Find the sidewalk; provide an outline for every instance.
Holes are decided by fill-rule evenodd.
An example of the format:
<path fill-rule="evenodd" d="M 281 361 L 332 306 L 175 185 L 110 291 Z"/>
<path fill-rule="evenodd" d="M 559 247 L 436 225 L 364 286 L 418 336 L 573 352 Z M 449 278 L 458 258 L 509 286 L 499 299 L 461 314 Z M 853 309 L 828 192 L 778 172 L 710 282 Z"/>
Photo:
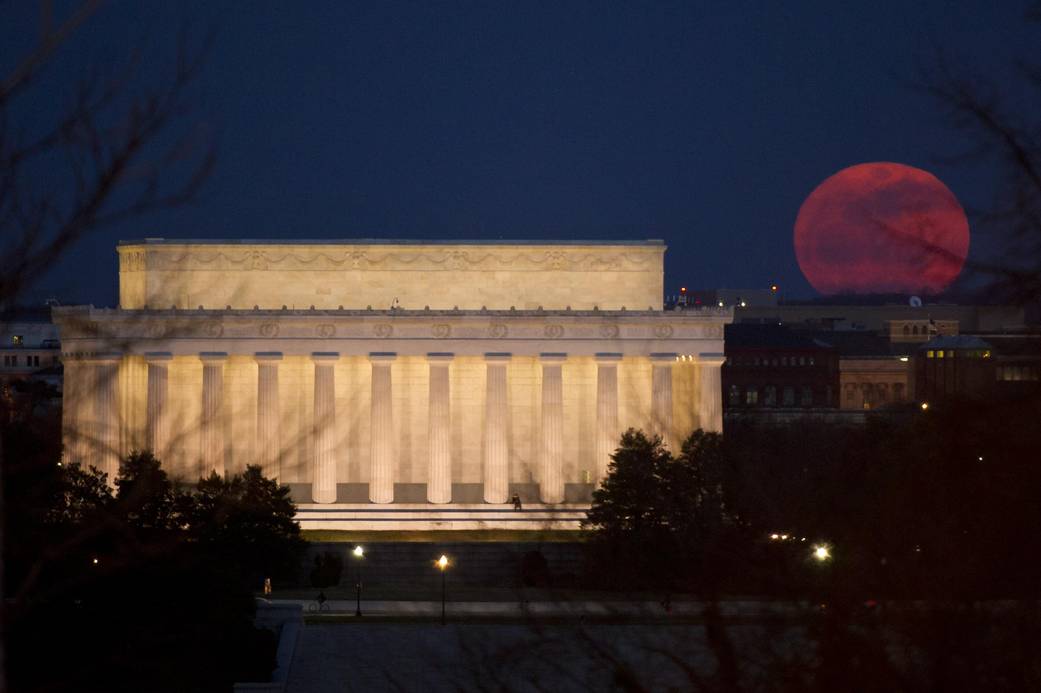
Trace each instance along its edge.
<path fill-rule="evenodd" d="M 505 617 L 551 616 L 556 617 L 659 617 L 668 616 L 701 617 L 704 612 L 706 603 L 697 601 L 680 601 L 671 603 L 668 610 L 658 601 L 533 601 L 529 602 L 511 601 L 450 601 L 446 603 L 447 612 L 452 616 Z M 441 601 L 363 600 L 361 604 L 362 615 L 371 616 L 430 618 L 441 616 Z M 726 601 L 718 604 L 723 618 L 741 618 L 767 616 L 794 616 L 807 612 L 811 607 L 805 604 L 762 601 Z M 306 616 L 343 615 L 353 616 L 357 605 L 354 600 L 327 600 L 327 608 L 317 612 L 308 612 L 314 600 L 277 600 L 271 600 L 272 605 L 299 605 Z"/>

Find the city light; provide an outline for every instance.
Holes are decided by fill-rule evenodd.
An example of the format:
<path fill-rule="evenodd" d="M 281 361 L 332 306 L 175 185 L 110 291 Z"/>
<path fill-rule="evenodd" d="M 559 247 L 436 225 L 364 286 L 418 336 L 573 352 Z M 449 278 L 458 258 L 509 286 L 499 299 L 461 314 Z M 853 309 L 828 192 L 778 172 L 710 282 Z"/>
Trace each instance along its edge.
<path fill-rule="evenodd" d="M 823 545 L 814 546 L 813 555 L 815 559 L 822 562 L 827 560 L 831 558 L 830 550 L 827 546 Z"/>
<path fill-rule="evenodd" d="M 920 407 L 923 411 L 928 410 L 929 406 L 928 402 L 922 402 L 920 406 Z"/>
<path fill-rule="evenodd" d="M 899 361 L 904 362 L 906 362 L 905 363 L 909 361 L 909 357 L 907 356 L 900 356 L 899 359 Z"/>
<path fill-rule="evenodd" d="M 436 565 L 443 571 L 449 566 L 449 560 L 446 555 L 441 555 L 439 559 L 436 561 Z"/>
<path fill-rule="evenodd" d="M 362 546 L 358 545 L 353 550 L 353 555 L 358 558 L 364 558 L 364 550 Z"/>

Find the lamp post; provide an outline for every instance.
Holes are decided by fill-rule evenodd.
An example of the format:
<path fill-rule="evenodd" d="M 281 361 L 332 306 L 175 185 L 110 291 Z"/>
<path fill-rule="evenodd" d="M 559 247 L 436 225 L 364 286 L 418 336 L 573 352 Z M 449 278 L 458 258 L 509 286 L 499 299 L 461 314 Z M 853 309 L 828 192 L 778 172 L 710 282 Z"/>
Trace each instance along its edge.
<path fill-rule="evenodd" d="M 446 625 L 446 570 L 449 565 L 449 559 L 443 553 L 435 563 L 441 572 L 442 580 L 442 603 L 441 624 Z"/>
<path fill-rule="evenodd" d="M 357 560 L 356 602 L 356 616 L 358 617 L 362 616 L 360 604 L 362 585 L 362 561 L 364 558 L 364 550 L 362 546 L 359 545 L 354 548 L 352 553 Z"/>

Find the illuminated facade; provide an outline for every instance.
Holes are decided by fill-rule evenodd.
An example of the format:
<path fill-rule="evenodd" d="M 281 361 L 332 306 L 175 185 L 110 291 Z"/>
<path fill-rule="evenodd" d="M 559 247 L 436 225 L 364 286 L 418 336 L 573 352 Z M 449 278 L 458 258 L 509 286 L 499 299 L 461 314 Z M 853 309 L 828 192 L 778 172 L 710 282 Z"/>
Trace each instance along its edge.
<path fill-rule="evenodd" d="M 672 445 L 696 427 L 721 430 L 723 327 L 732 318 L 728 309 L 662 311 L 664 245 L 659 241 L 596 243 L 512 243 L 343 241 L 287 243 L 151 241 L 120 244 L 120 308 L 56 308 L 65 364 L 64 427 L 66 455 L 115 475 L 120 457 L 133 449 L 153 449 L 172 475 L 191 480 L 211 471 L 236 472 L 253 463 L 292 488 L 304 528 L 370 527 L 384 528 L 574 527 L 623 429 L 632 426 L 659 433 Z M 515 494 L 526 503 L 520 514 L 505 506 Z"/>

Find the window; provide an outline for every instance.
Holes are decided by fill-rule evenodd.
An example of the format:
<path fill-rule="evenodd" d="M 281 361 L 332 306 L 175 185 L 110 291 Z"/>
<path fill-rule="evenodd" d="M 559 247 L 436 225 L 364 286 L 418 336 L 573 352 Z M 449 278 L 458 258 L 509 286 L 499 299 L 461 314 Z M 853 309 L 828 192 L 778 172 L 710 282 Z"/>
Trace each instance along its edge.
<path fill-rule="evenodd" d="M 764 398 L 764 406 L 777 406 L 777 395 L 776 386 L 769 385 L 765 387 Z"/>
<path fill-rule="evenodd" d="M 812 407 L 813 403 L 813 394 L 811 386 L 803 386 L 802 388 L 801 405 L 804 407 Z"/>
<path fill-rule="evenodd" d="M 910 335 L 910 329 L 909 325 L 905 324 L 902 331 L 905 336 Z"/>
<path fill-rule="evenodd" d="M 728 393 L 728 401 L 731 406 L 736 406 L 740 405 L 741 394 L 739 386 L 735 385 L 730 385 Z"/>
<path fill-rule="evenodd" d="M 749 386 L 746 391 L 746 405 L 753 406 L 757 405 L 758 401 L 758 393 L 757 388 L 753 386 Z"/>
<path fill-rule="evenodd" d="M 812 357 L 808 357 L 808 365 L 813 366 L 815 363 L 814 357 L 810 356 Z"/>
<path fill-rule="evenodd" d="M 912 334 L 913 336 L 917 336 L 919 333 L 919 331 L 917 325 L 914 325 L 912 329 Z"/>
<path fill-rule="evenodd" d="M 926 353 L 927 358 L 931 359 L 935 357 L 935 351 L 929 349 Z"/>
<path fill-rule="evenodd" d="M 39 362 L 39 355 L 34 355 L 32 356 L 27 356 L 27 365 L 34 367 L 39 367 L 40 363 Z"/>
<path fill-rule="evenodd" d="M 795 405 L 795 391 L 793 386 L 784 386 L 783 390 L 782 399 L 783 406 L 787 407 L 791 407 Z"/>
<path fill-rule="evenodd" d="M 945 351 L 943 350 L 940 350 L 936 351 L 936 358 L 937 358 L 941 359 L 945 357 Z"/>
<path fill-rule="evenodd" d="M 24 346 L 24 335 L 12 335 L 12 345 L 17 346 Z"/>
<path fill-rule="evenodd" d="M 899 382 L 892 385 L 893 393 L 893 397 L 895 401 L 900 401 L 904 400 L 904 384 Z"/>
<path fill-rule="evenodd" d="M 846 399 L 847 403 L 852 403 L 855 399 L 855 384 L 850 383 L 846 385 Z"/>

